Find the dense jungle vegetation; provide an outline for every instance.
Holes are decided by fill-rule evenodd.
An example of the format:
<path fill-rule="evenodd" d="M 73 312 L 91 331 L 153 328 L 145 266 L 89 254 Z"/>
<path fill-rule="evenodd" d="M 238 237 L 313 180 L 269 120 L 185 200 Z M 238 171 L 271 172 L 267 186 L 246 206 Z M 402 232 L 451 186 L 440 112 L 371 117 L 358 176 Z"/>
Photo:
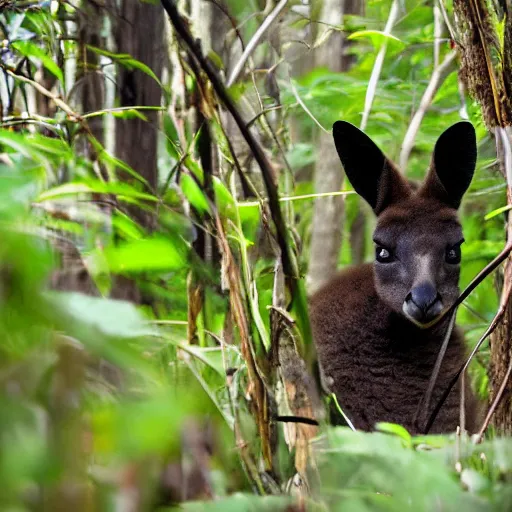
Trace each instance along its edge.
<path fill-rule="evenodd" d="M 0 304 L 0 510 L 10 511 L 84 511 L 195 510 L 502 511 L 512 510 L 512 322 L 509 217 L 512 177 L 512 3 L 507 0 L 0 0 Z M 373 214 L 346 181 L 330 134 L 332 123 L 342 118 L 363 129 L 412 180 L 425 176 L 434 143 L 443 130 L 461 119 L 470 119 L 477 131 L 479 156 L 475 177 L 461 209 L 464 234 L 461 291 L 485 268 L 456 313 L 470 350 L 478 345 L 465 375 L 489 406 L 479 435 L 412 436 L 399 425 L 380 424 L 373 434 L 328 425 L 327 409 L 342 408 L 322 387 L 307 314 L 307 297 L 340 268 L 373 259 Z"/>

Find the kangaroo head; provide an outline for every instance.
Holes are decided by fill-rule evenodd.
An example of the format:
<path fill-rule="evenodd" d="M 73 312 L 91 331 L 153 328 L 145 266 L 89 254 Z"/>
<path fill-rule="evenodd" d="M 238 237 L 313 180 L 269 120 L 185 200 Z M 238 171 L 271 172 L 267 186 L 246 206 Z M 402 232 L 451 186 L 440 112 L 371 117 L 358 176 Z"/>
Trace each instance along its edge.
<path fill-rule="evenodd" d="M 464 240 L 457 212 L 463 196 L 470 184 L 475 168 L 477 152 L 474 128 L 469 122 L 460 122 L 447 129 L 436 142 L 429 171 L 424 182 L 419 188 L 411 186 L 369 137 L 350 123 L 339 121 L 332 126 L 336 148 L 346 173 L 356 192 L 368 202 L 377 216 L 377 223 L 373 238 L 376 246 L 374 268 L 376 290 L 381 299 L 393 310 L 404 315 L 419 327 L 427 327 L 436 321 L 442 313 L 454 303 L 459 293 L 458 285 L 460 269 L 461 251 L 460 247 Z"/>

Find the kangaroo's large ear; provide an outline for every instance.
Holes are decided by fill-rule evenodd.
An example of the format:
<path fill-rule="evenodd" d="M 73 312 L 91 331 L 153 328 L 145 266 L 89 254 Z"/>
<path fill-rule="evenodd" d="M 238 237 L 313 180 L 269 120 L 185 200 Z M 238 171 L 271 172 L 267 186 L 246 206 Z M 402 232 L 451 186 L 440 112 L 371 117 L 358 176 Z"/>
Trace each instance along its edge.
<path fill-rule="evenodd" d="M 435 146 L 430 170 L 419 194 L 425 197 L 433 197 L 453 208 L 457 209 L 460 205 L 463 196 L 470 184 L 474 173 L 477 156 L 476 137 L 474 127 L 467 120 L 455 124 L 442 133 Z"/>
<path fill-rule="evenodd" d="M 343 121 L 336 121 L 333 126 L 333 135 L 336 148 L 346 174 L 356 192 L 366 200 L 377 215 L 391 204 L 410 195 L 412 190 L 396 169 L 392 162 L 388 160 L 379 148 L 367 135 L 350 123 Z"/>

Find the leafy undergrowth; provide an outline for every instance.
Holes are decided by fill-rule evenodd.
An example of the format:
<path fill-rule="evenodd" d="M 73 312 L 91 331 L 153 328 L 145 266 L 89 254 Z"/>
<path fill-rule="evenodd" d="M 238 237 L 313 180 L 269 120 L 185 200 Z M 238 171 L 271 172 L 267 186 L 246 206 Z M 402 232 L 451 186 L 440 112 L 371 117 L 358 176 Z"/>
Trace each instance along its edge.
<path fill-rule="evenodd" d="M 266 475 L 260 467 L 249 468 L 243 451 L 257 453 L 259 440 L 251 416 L 241 403 L 230 401 L 245 369 L 236 347 L 204 347 L 187 344 L 176 326 L 153 321 L 150 314 L 128 302 L 47 289 L 47 276 L 52 267 L 51 250 L 42 240 L 33 217 L 20 204 L 6 199 L 2 208 L 1 295 L 0 432 L 0 502 L 2 510 L 40 509 L 42 503 L 54 510 L 58 503 L 82 504 L 84 510 L 119 510 L 115 504 L 137 501 L 139 509 L 156 507 L 166 511 L 191 488 L 198 486 L 196 499 L 180 505 L 182 510 L 345 510 L 356 511 L 509 510 L 512 505 L 512 439 L 493 439 L 478 445 L 463 437 L 438 436 L 413 438 L 399 426 L 382 424 L 378 433 L 352 432 L 349 428 L 323 428 L 311 444 L 312 451 L 306 475 L 296 476 L 291 459 L 294 451 L 277 453 L 281 474 Z M 238 368 L 226 389 L 224 376 L 229 367 Z M 243 431 L 243 437 L 235 431 L 234 415 Z M 260 489 L 255 483 L 253 471 L 259 474 Z M 245 438 L 245 446 L 237 445 L 236 438 Z M 257 496 L 258 492 L 272 493 L 276 496 Z M 9 197 L 16 197 L 11 187 Z"/>

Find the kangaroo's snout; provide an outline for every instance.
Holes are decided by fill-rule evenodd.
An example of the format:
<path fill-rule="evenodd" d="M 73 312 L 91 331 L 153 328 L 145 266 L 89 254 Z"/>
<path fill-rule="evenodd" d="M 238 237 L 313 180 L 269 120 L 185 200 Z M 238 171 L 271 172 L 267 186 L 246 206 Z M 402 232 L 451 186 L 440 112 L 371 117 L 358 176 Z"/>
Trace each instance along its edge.
<path fill-rule="evenodd" d="M 406 297 L 403 306 L 403 311 L 410 319 L 419 324 L 428 324 L 438 316 L 443 311 L 443 304 L 440 295 L 432 284 L 428 283 L 423 283 L 414 287 Z"/>

